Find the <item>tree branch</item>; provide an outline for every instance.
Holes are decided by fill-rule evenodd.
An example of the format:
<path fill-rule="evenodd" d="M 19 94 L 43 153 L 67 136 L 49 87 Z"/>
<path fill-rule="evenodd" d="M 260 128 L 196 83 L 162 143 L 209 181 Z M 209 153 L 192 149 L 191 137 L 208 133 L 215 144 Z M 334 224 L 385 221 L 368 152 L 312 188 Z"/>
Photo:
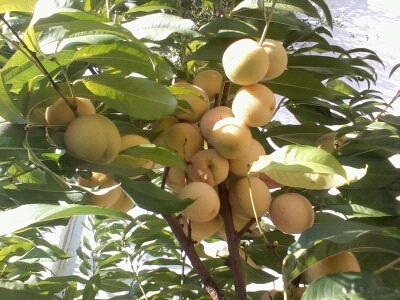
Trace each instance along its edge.
<path fill-rule="evenodd" d="M 194 247 L 194 243 L 187 237 L 183 230 L 181 225 L 176 218 L 172 215 L 163 215 L 163 217 L 170 227 L 174 235 L 178 241 L 185 252 L 191 263 L 194 269 L 200 277 L 205 289 L 213 300 L 225 300 L 227 299 L 224 295 L 220 290 L 211 276 L 209 272 L 200 259 Z"/>
<path fill-rule="evenodd" d="M 228 194 L 228 190 L 225 182 L 218 185 L 219 196 L 221 203 L 220 213 L 224 221 L 229 253 L 228 265 L 232 273 L 234 283 L 235 287 L 236 297 L 237 300 L 246 300 L 247 298 L 246 286 L 245 283 L 242 270 L 240 257 L 239 252 L 239 245 L 240 239 L 239 235 L 235 230 L 232 215 L 231 207 L 229 201 Z"/>
<path fill-rule="evenodd" d="M 190 237 L 186 236 L 181 225 L 176 218 L 172 215 L 162 215 L 164 219 L 168 224 L 172 232 L 186 254 L 190 261 L 194 269 L 201 279 L 205 289 L 213 300 L 226 300 L 226 298 L 220 290 L 207 269 L 202 262 L 195 249 L 194 244 Z M 164 171 L 161 186 L 162 189 L 165 189 L 166 179 L 170 169 L 169 167 L 166 167 Z"/>

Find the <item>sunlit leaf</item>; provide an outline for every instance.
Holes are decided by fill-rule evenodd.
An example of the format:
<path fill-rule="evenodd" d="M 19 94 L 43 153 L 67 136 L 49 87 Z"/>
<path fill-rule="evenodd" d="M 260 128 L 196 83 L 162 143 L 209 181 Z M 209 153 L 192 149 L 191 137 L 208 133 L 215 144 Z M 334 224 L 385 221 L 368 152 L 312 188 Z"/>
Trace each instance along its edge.
<path fill-rule="evenodd" d="M 103 101 L 109 106 L 120 112 L 139 119 L 148 120 L 154 120 L 167 115 L 172 114 L 176 107 L 177 101 L 165 86 L 151 80 L 145 78 L 131 77 L 127 77 L 102 73 L 104 74 L 90 76 L 83 80 L 83 84 L 96 96 L 101 96 Z"/>
<path fill-rule="evenodd" d="M 309 73 L 305 71 L 301 70 L 291 70 L 289 69 L 280 76 L 274 79 L 268 81 L 264 84 L 269 87 L 274 93 L 279 94 L 285 97 L 298 99 L 301 98 L 309 98 L 317 96 L 322 98 L 329 99 L 330 97 L 330 92 L 320 81 L 316 79 Z"/>
<path fill-rule="evenodd" d="M 177 16 L 171 15 L 164 13 L 157 13 L 144 16 L 132 21 L 124 23 L 122 26 L 131 31 L 134 36 L 139 39 L 148 39 L 158 41 L 166 39 L 170 35 L 174 33 L 180 33 L 185 34 L 189 36 L 197 37 L 202 35 L 195 31 L 197 29 L 195 24 L 192 20 L 188 19 L 184 19 Z"/>
<path fill-rule="evenodd" d="M 288 145 L 276 151 L 270 155 L 260 156 L 259 160 L 252 165 L 250 172 L 257 172 L 265 174 L 282 185 L 294 187 L 299 187 L 313 190 L 326 189 L 342 186 L 360 178 L 365 174 L 366 169 L 356 169 L 350 168 L 344 169 L 342 165 L 329 153 L 324 150 L 314 147 L 308 146 Z"/>
<path fill-rule="evenodd" d="M 392 300 L 399 299 L 400 295 L 400 290 L 398 289 L 394 290 L 380 275 L 357 273 L 341 273 L 339 274 L 331 274 L 316 280 L 309 286 L 307 288 L 301 299 L 307 300 L 322 299 L 390 299 Z"/>
<path fill-rule="evenodd" d="M 164 214 L 168 214 L 177 212 L 181 211 L 186 207 L 194 201 L 187 199 L 183 200 L 178 198 L 174 195 L 158 187 L 151 182 L 143 181 L 137 181 L 121 178 L 121 187 L 132 199 L 138 206 L 144 209 L 154 212 Z"/>
<path fill-rule="evenodd" d="M 26 120 L 24 120 L 21 113 L 13 103 L 8 91 L 4 82 L 4 77 L 0 75 L 0 116 L 4 119 L 13 123 L 22 124 L 26 123 Z"/>
<path fill-rule="evenodd" d="M 0 2 L 0 13 L 11 12 L 33 12 L 35 5 L 38 0 L 28 0 L 21 2 L 17 1 L 13 1 L 3 0 L 1 1 Z"/>
<path fill-rule="evenodd" d="M 131 218 L 127 215 L 117 211 L 107 209 L 96 206 L 85 206 L 73 204 L 64 206 L 43 204 L 26 204 L 28 205 L 23 205 L 16 208 L 0 212 L 0 235 L 4 235 L 16 231 L 33 224 L 40 222 L 81 215 L 100 215 L 119 218 Z M 22 218 L 16 217 L 18 216 L 25 216 Z M 15 222 L 8 222 L 12 219 Z"/>
<path fill-rule="evenodd" d="M 187 169 L 187 165 L 183 159 L 175 152 L 163 147 L 158 146 L 154 144 L 150 144 L 148 145 L 145 144 L 133 147 L 132 147 L 120 153 L 138 158 L 143 158 L 151 161 L 166 167 L 178 167 L 183 169 Z"/>

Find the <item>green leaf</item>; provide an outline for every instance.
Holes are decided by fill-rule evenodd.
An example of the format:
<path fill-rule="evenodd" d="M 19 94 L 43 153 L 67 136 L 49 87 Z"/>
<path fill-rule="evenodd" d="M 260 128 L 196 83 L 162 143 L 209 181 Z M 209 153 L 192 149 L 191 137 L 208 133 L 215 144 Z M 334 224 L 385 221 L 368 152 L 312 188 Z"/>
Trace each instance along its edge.
<path fill-rule="evenodd" d="M 139 12 L 151 12 L 161 10 L 176 10 L 175 3 L 170 1 L 151 1 L 147 2 L 129 9 L 125 14 L 129 14 Z"/>
<path fill-rule="evenodd" d="M 17 1 L 1 0 L 0 3 L 0 13 L 2 14 L 6 12 L 33 12 L 33 11 L 38 0 L 24 0 L 23 2 Z"/>
<path fill-rule="evenodd" d="M 272 138 L 273 141 L 277 146 L 282 147 L 290 143 L 298 144 L 307 145 L 313 146 L 320 137 L 325 134 L 333 132 L 325 126 L 319 125 L 312 123 L 305 123 L 300 125 L 285 125 L 273 127 L 267 130 L 263 135 L 266 138 Z"/>
<path fill-rule="evenodd" d="M 73 204 L 64 206 L 43 204 L 26 204 L 28 205 L 23 205 L 16 208 L 0 212 L 0 235 L 4 235 L 24 228 L 30 225 L 42 222 L 63 218 L 67 218 L 80 215 L 100 215 L 119 218 L 126 218 L 130 219 L 130 217 L 124 213 L 95 206 L 91 206 L 87 205 L 85 206 Z M 13 222 L 9 222 L 9 220 L 14 220 Z M 22 218 L 17 216 L 25 216 Z"/>
<path fill-rule="evenodd" d="M 0 116 L 4 119 L 13 123 L 22 124 L 28 123 L 23 118 L 21 113 L 13 103 L 7 88 L 6 88 L 4 80 L 3 74 L 0 74 Z"/>
<path fill-rule="evenodd" d="M 292 187 L 296 187 L 314 190 L 327 189 L 344 185 L 361 178 L 365 174 L 366 169 L 345 168 L 329 153 L 324 150 L 314 147 L 308 146 L 288 145 L 276 151 L 270 155 L 260 156 L 259 160 L 252 165 L 250 172 L 255 172 L 264 173 L 274 180 L 283 185 Z"/>
<path fill-rule="evenodd" d="M 288 98 L 295 98 L 297 99 L 304 98 L 321 97 L 327 99 L 331 99 L 331 94 L 329 89 L 327 88 L 309 72 L 302 70 L 298 70 L 288 69 L 280 76 L 264 83 L 267 86 L 276 94 L 278 94 Z"/>
<path fill-rule="evenodd" d="M 101 278 L 99 273 L 97 273 L 91 277 L 86 284 L 82 295 L 83 299 L 88 300 L 94 300 L 100 288 L 101 284 Z"/>
<path fill-rule="evenodd" d="M 104 73 L 103 74 L 90 76 L 83 80 L 83 85 L 95 95 L 102 97 L 102 101 L 109 106 L 122 113 L 124 113 L 132 117 L 144 120 L 154 120 L 173 113 L 178 102 L 165 86 L 151 80 L 145 78 L 131 77 L 126 77 L 118 75 L 112 75 Z"/>
<path fill-rule="evenodd" d="M 128 156 L 129 155 L 138 158 L 143 158 L 166 167 L 178 167 L 187 170 L 187 165 L 185 162 L 176 152 L 166 148 L 158 146 L 154 144 L 145 144 L 132 147 L 120 153 Z"/>
<path fill-rule="evenodd" d="M 394 300 L 400 298 L 400 291 L 398 288 L 394 289 L 379 275 L 364 273 L 359 273 L 347 272 L 349 273 L 330 274 L 315 281 L 309 286 L 307 288 L 301 299 L 304 300 L 327 299 L 341 299 L 362 300 L 389 299 Z"/>
<path fill-rule="evenodd" d="M 189 19 L 184 19 L 180 17 L 164 13 L 156 13 L 140 17 L 132 21 L 124 23 L 122 26 L 131 31 L 134 36 L 138 39 L 148 39 L 156 41 L 164 40 L 169 36 L 174 33 L 181 33 L 193 37 L 198 37 L 203 36 L 195 30 L 197 30 L 195 23 Z"/>
<path fill-rule="evenodd" d="M 119 42 L 103 45 L 93 45 L 82 47 L 77 51 L 72 61 L 81 61 L 90 63 L 98 66 L 111 67 L 121 71 L 128 76 L 131 73 L 138 73 L 152 79 L 158 78 L 162 80 L 166 80 L 171 79 L 172 70 L 168 65 L 162 64 L 158 57 L 158 63 L 154 60 L 157 58 L 145 45 L 140 42 L 132 41 L 119 41 Z"/>
<path fill-rule="evenodd" d="M 240 37 L 244 35 L 244 34 L 251 37 L 257 37 L 259 34 L 258 29 L 250 24 L 239 20 L 233 19 L 222 18 L 218 18 L 201 27 L 198 31 L 204 34 L 211 34 L 216 35 L 220 34 L 226 37 L 227 33 L 231 33 L 233 38 L 236 36 Z"/>
<path fill-rule="evenodd" d="M 4 300 L 26 299 L 35 300 L 47 300 L 51 298 L 48 296 L 40 295 L 38 289 L 33 288 L 28 285 L 23 283 L 24 282 L 14 280 L 14 281 L 9 280 L 5 280 L 1 279 L 0 282 L 0 287 L 1 299 Z"/>
<path fill-rule="evenodd" d="M 185 199 L 183 200 L 178 198 L 174 195 L 158 187 L 151 182 L 141 181 L 136 181 L 122 178 L 119 180 L 121 183 L 121 187 L 132 199 L 138 206 L 142 208 L 156 213 L 167 214 L 175 213 L 181 211 L 193 202 L 193 200 Z"/>
<path fill-rule="evenodd" d="M 390 261 L 399 257 L 400 237 L 399 229 L 385 228 L 374 229 L 374 226 L 353 222 L 347 223 L 348 227 L 339 221 L 321 223 L 304 232 L 305 237 L 301 242 L 293 244 L 285 260 L 283 270 L 284 282 L 290 282 L 314 264 L 323 259 L 341 252 L 350 251 L 355 253 L 372 252 L 376 252 L 386 256 Z M 384 267 L 374 261 L 367 261 L 360 265 L 362 270 L 364 264 L 375 270 Z M 338 225 L 340 228 L 334 229 L 334 225 Z M 337 232 L 342 229 L 341 233 Z"/>

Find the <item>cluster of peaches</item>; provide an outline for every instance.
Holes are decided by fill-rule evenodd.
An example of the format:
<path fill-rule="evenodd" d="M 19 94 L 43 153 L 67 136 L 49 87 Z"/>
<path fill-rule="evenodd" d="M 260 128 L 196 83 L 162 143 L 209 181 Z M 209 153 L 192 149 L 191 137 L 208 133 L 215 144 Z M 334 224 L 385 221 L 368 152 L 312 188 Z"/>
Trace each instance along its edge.
<path fill-rule="evenodd" d="M 239 230 L 252 219 L 261 217 L 268 212 L 272 222 L 279 230 L 289 233 L 299 233 L 312 225 L 314 218 L 313 208 L 306 198 L 296 193 L 285 193 L 272 200 L 269 188 L 258 174 L 248 174 L 251 164 L 261 156 L 266 154 L 263 147 L 252 135 L 250 128 L 263 126 L 270 122 L 276 106 L 276 101 L 273 92 L 261 82 L 272 79 L 282 74 L 287 65 L 287 55 L 283 45 L 273 40 L 267 39 L 261 45 L 252 39 L 240 39 L 229 46 L 223 54 L 222 65 L 226 79 L 240 87 L 234 95 L 231 106 L 215 106 L 213 102 L 224 87 L 224 76 L 218 71 L 209 69 L 198 72 L 191 82 L 177 82 L 170 87 L 179 101 L 174 115 L 164 117 L 154 122 L 152 130 L 160 133 L 153 141 L 135 134 L 126 134 L 121 136 L 113 122 L 104 116 L 97 113 L 91 100 L 75 97 L 60 99 L 46 109 L 46 118 L 48 125 L 66 126 L 64 139 L 66 151 L 73 155 L 85 160 L 97 163 L 111 163 L 125 150 L 136 145 L 153 143 L 173 150 L 184 159 L 188 166 L 188 173 L 184 168 L 173 167 L 167 170 L 166 187 L 182 199 L 189 198 L 196 200 L 182 212 L 182 222 L 187 225 L 189 219 L 191 224 L 191 237 L 197 241 L 213 234 L 223 227 L 219 214 L 220 202 L 216 186 L 226 181 L 229 192 L 229 199 L 233 214 L 235 229 Z M 127 211 L 133 207 L 132 201 L 126 196 L 118 185 L 108 174 L 98 173 L 90 173 L 89 178 L 78 178 L 78 184 L 89 189 L 92 193 L 87 203 L 119 210 Z M 153 163 L 144 159 L 137 159 L 135 166 L 145 168 L 153 168 Z M 101 187 L 100 191 L 96 194 L 97 187 Z"/>
<path fill-rule="evenodd" d="M 189 104 L 191 110 L 181 107 L 174 116 L 169 116 L 161 119 L 155 124 L 154 129 L 161 132 L 154 143 L 170 148 L 177 152 L 188 164 L 188 173 L 182 168 L 174 167 L 169 169 L 165 185 L 181 199 L 189 198 L 197 200 L 182 212 L 181 222 L 186 233 L 190 222 L 190 234 L 192 239 L 197 242 L 218 232 L 224 235 L 224 225 L 219 214 L 220 202 L 217 186 L 225 181 L 229 192 L 229 200 L 232 210 L 235 231 L 239 231 L 253 219 L 261 217 L 267 213 L 275 227 L 286 233 L 299 233 L 310 227 L 315 219 L 312 206 L 307 199 L 297 193 L 285 193 L 272 200 L 269 188 L 261 174 L 248 174 L 252 163 L 266 153 L 261 143 L 252 137 L 250 127 L 261 127 L 270 122 L 277 104 L 273 92 L 261 82 L 280 76 L 287 66 L 287 53 L 281 44 L 272 40 L 265 40 L 262 45 L 250 39 L 241 39 L 231 44 L 223 54 L 222 66 L 227 79 L 240 87 L 233 97 L 231 106 L 213 106 L 213 101 L 223 88 L 223 75 L 215 70 L 203 70 L 196 74 L 191 82 L 178 82 L 172 86 L 192 90 L 193 94 L 175 95 Z"/>

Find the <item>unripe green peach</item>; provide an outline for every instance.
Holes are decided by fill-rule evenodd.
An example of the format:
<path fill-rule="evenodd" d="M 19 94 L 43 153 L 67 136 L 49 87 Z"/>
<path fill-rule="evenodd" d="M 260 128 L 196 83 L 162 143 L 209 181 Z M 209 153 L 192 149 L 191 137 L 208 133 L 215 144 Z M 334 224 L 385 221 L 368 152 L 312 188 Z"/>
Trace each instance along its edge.
<path fill-rule="evenodd" d="M 215 95 L 219 94 L 221 86 L 223 81 L 223 77 L 221 73 L 215 70 L 203 70 L 205 71 L 201 71 L 194 76 L 193 81 L 192 80 L 193 85 L 197 86 L 204 90 L 208 96 L 210 100 L 211 103 L 215 97 Z"/>
<path fill-rule="evenodd" d="M 173 87 L 180 87 L 191 91 L 197 94 L 196 95 L 188 94 L 180 94 L 176 95 L 176 97 L 186 101 L 189 104 L 193 111 L 185 108 L 178 105 L 178 109 L 176 113 L 176 117 L 182 120 L 189 122 L 195 122 L 199 121 L 202 116 L 205 112 L 209 110 L 209 98 L 206 93 L 199 87 L 186 82 L 178 82 L 173 85 Z"/>
<path fill-rule="evenodd" d="M 312 206 L 310 202 L 303 196 L 299 194 L 295 193 L 286 193 L 280 195 L 273 200 L 271 206 L 269 213 L 271 221 L 276 228 L 281 231 L 285 233 L 293 234 L 297 234 L 301 233 L 312 226 L 314 219 L 315 214 Z"/>
<path fill-rule="evenodd" d="M 222 63 L 226 76 L 234 83 L 241 85 L 251 85 L 256 83 L 262 79 L 268 71 L 269 61 L 268 54 L 256 41 L 246 38 L 233 42 L 224 52 L 222 59 Z"/>
<path fill-rule="evenodd" d="M 228 117 L 216 122 L 214 126 L 210 136 L 209 141 L 219 154 L 224 157 L 228 159 L 235 159 L 245 155 L 246 152 L 251 143 L 252 137 L 251 133 L 248 127 L 238 119 L 233 117 Z"/>
<path fill-rule="evenodd" d="M 256 140 L 254 139 L 253 138 L 246 154 L 236 159 L 233 159 L 229 160 L 229 171 L 233 174 L 239 176 L 246 176 L 249 171 L 251 166 L 253 162 L 258 161 L 259 157 L 266 154 L 265 150 L 261 144 Z"/>
<path fill-rule="evenodd" d="M 166 146 L 174 150 L 183 158 L 188 162 L 194 154 L 203 149 L 204 144 L 204 140 L 198 128 L 191 124 L 187 123 L 177 123 L 168 128 L 164 137 L 164 141 Z"/>
<path fill-rule="evenodd" d="M 206 112 L 202 117 L 199 123 L 199 127 L 202 135 L 203 135 L 204 139 L 208 140 L 210 136 L 214 126 L 216 122 L 220 120 L 228 117 L 232 117 L 234 116 L 231 108 L 226 106 L 219 106 L 214 108 L 213 108 Z"/>
<path fill-rule="evenodd" d="M 98 114 L 92 114 L 90 115 L 80 116 L 71 121 L 67 127 L 64 138 L 66 150 L 73 155 L 85 160 L 97 163 L 109 163 L 116 158 L 120 150 L 121 138 L 118 130 L 114 123 L 106 117 Z"/>
<path fill-rule="evenodd" d="M 353 272 L 361 272 L 359 263 L 356 257 L 350 252 L 341 252 L 339 253 L 324 259 L 311 266 L 310 268 L 306 270 L 304 274 L 307 282 L 310 283 L 322 277 L 327 275 L 336 273 Z"/>
<path fill-rule="evenodd" d="M 229 173 L 229 163 L 227 159 L 218 154 L 215 149 L 204 149 L 196 153 L 191 159 L 189 165 L 189 172 L 190 176 L 193 181 L 201 181 L 209 184 L 214 187 L 224 181 L 227 177 Z"/>
<path fill-rule="evenodd" d="M 283 73 L 287 66 L 288 62 L 288 58 L 287 53 L 285 49 L 282 44 L 274 40 L 270 39 L 265 39 L 262 46 L 267 53 L 269 58 L 269 65 L 268 70 L 262 80 L 269 80 L 275 78 L 279 76 Z"/>
<path fill-rule="evenodd" d="M 48 125 L 68 125 L 72 120 L 76 118 L 75 114 L 73 112 L 69 106 L 63 98 L 61 98 L 45 109 L 45 117 Z M 66 98 L 70 103 L 71 105 L 76 107 L 76 111 L 79 116 L 94 114 L 97 112 L 93 104 L 89 99 L 78 97 L 68 97 Z"/>
<path fill-rule="evenodd" d="M 241 177 L 234 185 L 229 192 L 229 200 L 233 211 L 240 216 L 251 218 L 258 218 L 266 214 L 270 208 L 271 204 L 271 195 L 267 186 L 257 177 Z"/>
<path fill-rule="evenodd" d="M 271 120 L 276 107 L 276 103 L 275 96 L 269 88 L 261 84 L 256 84 L 242 87 L 237 92 L 232 103 L 232 109 L 234 116 L 250 127 L 258 127 L 266 125 Z"/>
<path fill-rule="evenodd" d="M 218 194 L 213 187 L 206 183 L 202 182 L 191 182 L 181 189 L 178 195 L 179 199 L 192 199 L 196 200 L 182 211 L 182 215 L 192 221 L 197 222 L 206 222 L 212 220 L 219 212 L 220 206 L 220 202 Z"/>

